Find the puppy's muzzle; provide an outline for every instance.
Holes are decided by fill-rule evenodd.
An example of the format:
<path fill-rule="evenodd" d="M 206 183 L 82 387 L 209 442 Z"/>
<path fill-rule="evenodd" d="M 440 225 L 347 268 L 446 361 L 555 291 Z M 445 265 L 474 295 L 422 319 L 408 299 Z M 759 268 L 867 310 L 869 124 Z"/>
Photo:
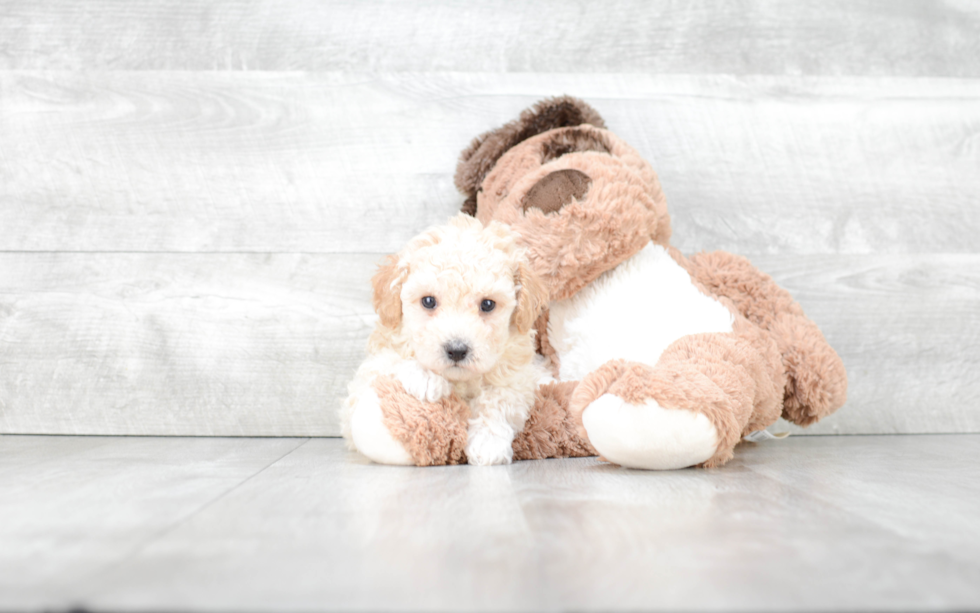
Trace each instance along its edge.
<path fill-rule="evenodd" d="M 457 364 L 466 359 L 470 349 L 467 344 L 457 340 L 453 340 L 446 343 L 443 347 L 449 360 Z"/>

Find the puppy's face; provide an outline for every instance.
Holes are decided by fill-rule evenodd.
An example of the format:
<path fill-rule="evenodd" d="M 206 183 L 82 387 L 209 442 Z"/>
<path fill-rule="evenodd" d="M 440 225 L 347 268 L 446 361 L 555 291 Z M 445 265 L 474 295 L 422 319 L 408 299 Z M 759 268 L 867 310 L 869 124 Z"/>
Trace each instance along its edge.
<path fill-rule="evenodd" d="M 531 273 L 514 233 L 498 223 L 486 228 L 472 218 L 460 215 L 449 224 L 429 231 L 412 241 L 396 260 L 392 260 L 375 276 L 375 304 L 384 325 L 397 332 L 422 366 L 452 381 L 475 379 L 491 370 L 499 360 L 512 334 L 527 334 L 546 298 L 544 287 Z"/>

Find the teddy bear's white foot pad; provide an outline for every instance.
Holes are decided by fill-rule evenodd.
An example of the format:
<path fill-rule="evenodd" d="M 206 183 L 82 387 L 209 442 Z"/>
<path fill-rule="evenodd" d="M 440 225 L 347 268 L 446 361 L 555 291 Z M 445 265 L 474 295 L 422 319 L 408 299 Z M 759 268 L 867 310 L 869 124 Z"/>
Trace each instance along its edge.
<path fill-rule="evenodd" d="M 351 419 L 351 435 L 354 445 L 358 451 L 376 463 L 396 465 L 414 465 L 414 460 L 404 447 L 393 438 L 383 423 L 383 417 L 378 396 L 373 389 L 367 389 L 362 393 Z"/>
<path fill-rule="evenodd" d="M 653 398 L 639 405 L 633 405 L 612 394 L 604 394 L 590 404 L 582 414 L 583 423 L 593 447 L 609 461 L 625 467 L 655 470 L 666 470 L 682 468 L 702 463 L 712 457 L 717 450 L 718 436 L 714 426 L 706 416 L 684 410 L 664 409 Z"/>

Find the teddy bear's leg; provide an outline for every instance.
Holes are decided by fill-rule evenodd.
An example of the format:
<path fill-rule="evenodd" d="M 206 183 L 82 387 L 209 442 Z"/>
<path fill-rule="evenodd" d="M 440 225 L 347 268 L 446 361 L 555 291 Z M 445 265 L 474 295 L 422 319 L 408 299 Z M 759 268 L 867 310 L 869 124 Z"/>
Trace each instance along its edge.
<path fill-rule="evenodd" d="M 401 382 L 392 377 L 381 376 L 374 381 L 372 387 L 378 398 L 382 426 L 391 439 L 402 448 L 410 459 L 407 463 L 422 466 L 466 463 L 464 450 L 467 442 L 467 427 L 470 409 L 454 392 L 434 402 L 422 400 L 407 392 Z"/>
<path fill-rule="evenodd" d="M 773 335 L 780 348 L 788 375 L 782 417 L 801 426 L 807 426 L 834 412 L 846 402 L 847 377 L 844 365 L 838 354 L 833 350 L 816 324 L 804 316 L 786 313 L 777 316 L 772 328 Z"/>
<path fill-rule="evenodd" d="M 767 425 L 778 417 L 781 397 L 778 360 L 768 347 L 757 348 L 748 330 L 744 335 L 717 333 L 694 335 L 678 340 L 667 349 L 655 366 L 620 360 L 611 361 L 585 378 L 573 394 L 570 410 L 597 451 L 609 461 L 631 468 L 672 469 L 698 465 L 709 467 L 721 465 L 730 459 L 743 433 Z"/>
<path fill-rule="evenodd" d="M 669 367 L 663 370 L 643 364 L 619 361 L 606 364 L 583 381 L 573 399 L 572 413 L 579 416 L 585 436 L 604 459 L 626 467 L 656 470 L 669 470 L 702 464 L 714 457 L 729 433 L 737 428 L 737 424 L 723 424 L 720 429 L 694 402 L 671 402 L 663 397 L 669 393 L 682 395 L 691 400 L 696 396 L 705 404 L 720 405 L 730 411 L 723 393 L 696 369 Z"/>
<path fill-rule="evenodd" d="M 778 346 L 787 374 L 784 405 L 782 416 L 795 423 L 806 426 L 834 412 L 846 402 L 847 375 L 842 361 L 814 322 L 806 317 L 800 305 L 768 275 L 757 269 L 746 258 L 723 252 L 699 253 L 686 260 L 677 253 L 672 254 L 691 274 L 696 281 L 702 284 L 712 293 L 730 299 L 735 309 L 770 335 Z"/>

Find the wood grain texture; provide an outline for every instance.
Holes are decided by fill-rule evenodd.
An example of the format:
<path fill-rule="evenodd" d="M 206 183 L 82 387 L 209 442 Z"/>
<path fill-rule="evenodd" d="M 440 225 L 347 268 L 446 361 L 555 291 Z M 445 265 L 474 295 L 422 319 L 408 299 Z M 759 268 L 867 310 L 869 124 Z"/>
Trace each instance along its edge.
<path fill-rule="evenodd" d="M 176 72 L 0 73 L 0 251 L 97 251 L 392 252 L 422 229 L 457 211 L 461 200 L 450 181 L 458 153 L 476 134 L 507 121 L 541 97 L 572 91 L 595 105 L 613 129 L 646 156 L 661 175 L 671 208 L 675 244 L 683 250 L 723 249 L 738 253 L 976 253 L 980 227 L 980 80 L 617 75 L 341 74 L 215 74 Z"/>
<path fill-rule="evenodd" d="M 0 370 L 0 433 L 324 436 L 339 435 L 335 411 L 361 358 L 373 320 L 368 279 L 379 256 L 314 254 L 26 254 L 0 254 L 0 346 L 5 347 Z M 980 391 L 980 260 L 976 255 L 885 255 L 755 256 L 752 261 L 793 292 L 842 357 L 851 377 L 848 406 L 806 432 L 826 434 L 980 432 L 980 414 L 974 406 Z"/>
<path fill-rule="evenodd" d="M 909 255 L 879 254 L 863 256 L 752 257 L 753 263 L 768 272 L 800 302 L 809 317 L 816 321 L 847 366 L 850 384 L 847 405 L 836 414 L 805 430 L 784 422 L 773 426 L 769 430 L 824 434 L 962 432 L 980 432 L 980 413 L 975 400 L 980 394 L 980 258 L 973 255 Z"/>
<path fill-rule="evenodd" d="M 802 437 L 741 447 L 735 459 L 720 470 L 630 471 L 589 459 L 521 462 L 510 466 L 397 467 L 372 465 L 335 439 L 265 440 L 2 437 L 0 539 L 0 609 L 65 610 L 74 605 L 90 610 L 363 611 L 910 610 L 975 610 L 980 604 L 980 530 L 975 519 L 980 512 L 980 435 L 904 437 Z"/>
<path fill-rule="evenodd" d="M 64 0 L 44 2 L 7 0 L 0 16 L 0 69 L 133 70 L 281 70 L 531 72 L 600 72 L 939 76 L 980 77 L 980 7 L 969 1 L 894 0 L 778 2 L 771 0 L 750 0 L 736 3 L 713 0 L 685 2 L 635 0 L 603 2 L 549 0 L 531 3 L 497 0 L 474 3 L 439 1 L 297 1 L 221 0 L 212 2 L 103 0 L 82 4 Z"/>
<path fill-rule="evenodd" d="M 336 409 L 362 356 L 374 320 L 368 283 L 377 255 L 127 254 L 58 254 L 0 254 L 0 346 L 4 347 L 0 375 L 0 432 L 81 434 L 294 435 L 337 435 Z"/>
<path fill-rule="evenodd" d="M 980 431 L 980 417 L 971 403 L 980 391 L 977 281 L 980 217 L 980 3 L 959 1 L 879 0 L 779 3 L 772 0 L 669 2 L 446 2 L 213 0 L 98 0 L 93 3 L 6 1 L 0 15 L 0 432 L 276 435 L 335 435 L 334 410 L 358 361 L 372 320 L 366 283 L 376 259 L 457 210 L 461 200 L 451 181 L 457 154 L 475 135 L 505 122 L 542 97 L 567 93 L 586 98 L 659 171 L 670 204 L 675 245 L 687 252 L 720 249 L 751 256 L 795 294 L 844 357 L 852 380 L 849 407 L 809 431 L 821 433 Z"/>
<path fill-rule="evenodd" d="M 424 143 L 431 138 L 445 143 L 452 128 L 413 111 L 417 101 L 398 99 L 368 76 L 318 75 L 215 75 L 188 73 L 111 73 L 96 75 L 0 74 L 0 130 L 7 136 L 0 147 L 4 179 L 0 185 L 0 225 L 6 229 L 0 250 L 83 251 L 231 251 L 384 252 L 399 248 L 411 235 L 459 207 L 450 177 L 458 146 L 445 147 L 435 157 Z"/>
<path fill-rule="evenodd" d="M 75 437 L 1 437 L 0 450 L 4 459 L 0 467 L 0 480 L 4 494 L 0 501 L 0 570 L 0 610 L 68 610 L 89 592 L 92 579 L 132 562 L 148 544 L 190 518 L 304 443 L 306 439 L 187 439 Z"/>

